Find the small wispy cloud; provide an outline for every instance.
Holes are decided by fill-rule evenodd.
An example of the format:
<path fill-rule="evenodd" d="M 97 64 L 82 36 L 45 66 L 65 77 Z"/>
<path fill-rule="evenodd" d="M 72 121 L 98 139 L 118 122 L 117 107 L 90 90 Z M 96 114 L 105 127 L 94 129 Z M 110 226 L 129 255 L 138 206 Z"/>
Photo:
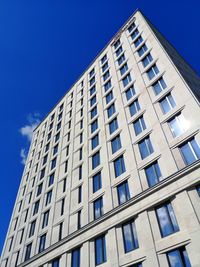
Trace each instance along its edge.
<path fill-rule="evenodd" d="M 24 126 L 19 129 L 20 134 L 24 137 L 25 137 L 27 142 L 30 143 L 32 139 L 34 129 L 35 129 L 40 122 L 40 114 L 37 112 L 36 112 L 32 114 L 28 114 L 27 118 L 27 122 Z M 25 164 L 27 156 L 27 148 L 22 147 L 20 151 L 21 163 L 24 164 Z"/>

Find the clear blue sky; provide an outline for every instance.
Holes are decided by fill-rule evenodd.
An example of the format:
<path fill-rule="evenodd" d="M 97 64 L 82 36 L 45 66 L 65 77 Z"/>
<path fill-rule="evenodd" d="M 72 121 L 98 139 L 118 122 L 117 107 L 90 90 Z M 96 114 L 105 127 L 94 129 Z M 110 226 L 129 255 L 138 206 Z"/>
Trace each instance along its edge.
<path fill-rule="evenodd" d="M 23 170 L 22 159 L 19 154 L 29 147 L 28 137 L 31 129 L 28 125 L 33 125 L 49 111 L 105 45 L 137 7 L 141 9 L 144 13 L 153 23 L 172 43 L 187 61 L 200 73 L 199 64 L 200 60 L 199 51 L 200 46 L 199 17 L 200 4 L 198 0 L 167 0 L 163 1 L 159 0 L 85 0 L 41 0 L 28 1 L 24 0 L 0 0 L 0 99 L 1 129 L 0 133 L 1 147 L 0 159 L 1 169 L 0 177 L 1 181 L 0 194 L 0 252 L 3 245 L 12 210 Z"/>

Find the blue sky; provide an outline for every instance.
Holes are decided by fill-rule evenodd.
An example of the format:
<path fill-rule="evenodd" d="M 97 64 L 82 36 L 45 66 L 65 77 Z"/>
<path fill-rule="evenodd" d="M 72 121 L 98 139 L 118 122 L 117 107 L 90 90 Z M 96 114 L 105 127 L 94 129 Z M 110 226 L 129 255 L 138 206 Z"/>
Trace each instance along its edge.
<path fill-rule="evenodd" d="M 169 40 L 198 73 L 200 73 L 199 64 L 200 60 L 199 51 L 200 44 L 199 33 L 199 13 L 200 5 L 199 1 L 173 0 L 164 1 L 156 0 L 152 1 L 146 0 L 75 0 L 61 0 L 57 1 L 47 0 L 36 0 L 32 1 L 22 0 L 0 0 L 0 99 L 1 129 L 0 134 L 1 146 L 0 161 L 1 167 L 0 208 L 0 253 L 2 248 L 15 199 L 23 170 L 23 158 L 28 148 L 32 129 L 55 104 L 95 57 L 132 13 L 137 8 L 141 9 L 144 13 Z"/>

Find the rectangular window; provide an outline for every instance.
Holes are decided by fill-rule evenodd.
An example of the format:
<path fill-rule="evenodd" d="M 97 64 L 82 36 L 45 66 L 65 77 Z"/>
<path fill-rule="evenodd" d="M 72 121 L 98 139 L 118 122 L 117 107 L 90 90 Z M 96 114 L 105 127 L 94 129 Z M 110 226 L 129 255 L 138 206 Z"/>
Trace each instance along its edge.
<path fill-rule="evenodd" d="M 100 152 L 99 151 L 93 155 L 92 158 L 92 169 L 94 169 L 98 166 L 100 165 Z"/>
<path fill-rule="evenodd" d="M 130 73 L 126 75 L 122 80 L 123 86 L 126 87 L 132 80 Z"/>
<path fill-rule="evenodd" d="M 119 38 L 115 43 L 114 46 L 115 51 L 119 46 L 120 46 L 121 42 Z"/>
<path fill-rule="evenodd" d="M 153 59 L 150 53 L 148 54 L 142 59 L 142 63 L 144 68 L 149 65 L 149 63 L 153 61 Z"/>
<path fill-rule="evenodd" d="M 138 143 L 139 147 L 140 154 L 142 159 L 146 158 L 148 156 L 154 152 L 151 142 L 150 137 L 146 137 L 146 138 L 142 140 L 142 141 Z"/>
<path fill-rule="evenodd" d="M 57 259 L 54 259 L 51 263 L 51 267 L 59 267 L 60 266 L 59 261 L 60 261 L 58 257 Z"/>
<path fill-rule="evenodd" d="M 29 238 L 34 235 L 35 230 L 36 220 L 35 220 L 33 221 L 32 221 L 30 225 L 29 236 L 28 235 Z"/>
<path fill-rule="evenodd" d="M 91 140 L 91 147 L 92 149 L 96 148 L 99 144 L 99 138 L 98 134 L 94 136 Z"/>
<path fill-rule="evenodd" d="M 94 107 L 91 111 L 90 113 L 91 117 L 90 115 L 91 119 L 95 117 L 97 114 L 97 107 Z"/>
<path fill-rule="evenodd" d="M 61 123 L 60 121 L 57 125 L 56 130 L 57 132 L 61 127 Z"/>
<path fill-rule="evenodd" d="M 33 210 L 33 216 L 38 213 L 39 207 L 39 203 L 40 201 L 39 200 L 35 202 Z"/>
<path fill-rule="evenodd" d="M 102 72 L 105 72 L 108 68 L 108 62 L 106 62 L 102 67 Z"/>
<path fill-rule="evenodd" d="M 96 175 L 94 175 L 92 179 L 93 183 L 93 193 L 97 192 L 98 190 L 102 188 L 102 185 L 101 172 L 97 173 Z"/>
<path fill-rule="evenodd" d="M 122 77 L 126 72 L 128 70 L 128 66 L 126 62 L 120 69 L 120 73 Z"/>
<path fill-rule="evenodd" d="M 112 153 L 114 153 L 119 150 L 122 146 L 121 145 L 120 135 L 117 136 L 113 139 L 111 141 Z"/>
<path fill-rule="evenodd" d="M 48 156 L 49 155 L 45 155 L 45 157 L 43 159 L 43 164 L 42 162 L 43 165 L 46 164 Z"/>
<path fill-rule="evenodd" d="M 183 247 L 171 251 L 167 253 L 167 257 L 169 265 L 169 267 L 191 267 L 190 261 L 186 250 L 185 247 Z"/>
<path fill-rule="evenodd" d="M 45 204 L 46 206 L 51 203 L 52 195 L 52 190 L 48 191 L 50 192 L 47 192 L 46 196 L 46 200 Z"/>
<path fill-rule="evenodd" d="M 131 116 L 135 115 L 140 109 L 140 107 L 138 99 L 136 99 L 133 103 L 132 102 L 130 106 L 129 104 L 129 108 L 130 114 Z"/>
<path fill-rule="evenodd" d="M 130 199 L 130 195 L 128 183 L 126 180 L 125 182 L 124 182 L 117 186 L 118 201 L 119 205 L 120 205 L 124 203 Z"/>
<path fill-rule="evenodd" d="M 96 95 L 94 96 L 90 99 L 90 106 L 93 106 L 96 102 Z"/>
<path fill-rule="evenodd" d="M 150 80 L 154 78 L 159 72 L 159 71 L 156 64 L 155 64 L 146 72 L 149 79 Z"/>
<path fill-rule="evenodd" d="M 61 112 L 58 116 L 58 121 L 61 120 L 63 113 Z"/>
<path fill-rule="evenodd" d="M 55 139 L 55 143 L 59 140 L 60 136 L 60 132 L 56 134 Z"/>
<path fill-rule="evenodd" d="M 110 80 L 104 84 L 104 88 L 105 92 L 109 90 L 111 88 L 112 84 L 111 85 L 111 80 Z"/>
<path fill-rule="evenodd" d="M 49 215 L 49 210 L 47 211 L 43 214 L 43 216 L 42 229 L 48 225 Z"/>
<path fill-rule="evenodd" d="M 83 133 L 80 133 L 79 137 L 80 141 L 80 144 L 82 144 L 83 140 Z"/>
<path fill-rule="evenodd" d="M 31 243 L 27 245 L 26 248 L 25 257 L 24 261 L 26 261 L 30 259 L 31 255 L 31 253 L 32 243 Z"/>
<path fill-rule="evenodd" d="M 41 194 L 42 190 L 43 183 L 42 183 L 38 185 L 37 192 L 36 196 L 39 196 Z"/>
<path fill-rule="evenodd" d="M 126 92 L 126 96 L 127 102 L 129 100 L 136 94 L 134 86 L 133 85 L 127 89 Z"/>
<path fill-rule="evenodd" d="M 128 28 L 128 32 L 131 33 L 132 31 L 136 26 L 134 22 L 132 23 L 131 24 Z"/>
<path fill-rule="evenodd" d="M 55 155 L 58 151 L 58 143 L 57 145 L 53 147 L 53 155 Z"/>
<path fill-rule="evenodd" d="M 185 120 L 182 114 L 178 114 L 180 115 L 177 115 L 172 119 L 169 121 L 168 122 L 169 126 L 174 137 L 176 137 L 180 135 L 185 132 L 185 127 L 184 129 L 185 121 Z"/>
<path fill-rule="evenodd" d="M 192 139 L 186 143 L 185 143 L 179 147 L 180 150 L 186 165 L 192 164 L 194 162 L 199 159 L 200 159 L 200 149 L 199 145 L 195 139 L 194 138 Z"/>
<path fill-rule="evenodd" d="M 94 220 L 97 219 L 103 215 L 103 198 L 101 197 L 99 198 L 93 202 L 94 218 Z"/>
<path fill-rule="evenodd" d="M 143 116 L 141 116 L 141 117 L 137 119 L 137 120 L 133 122 L 133 125 L 136 137 L 138 135 L 146 129 L 145 121 L 144 120 Z"/>
<path fill-rule="evenodd" d="M 143 40 L 142 36 L 140 36 L 134 41 L 134 45 L 136 49 L 143 41 Z"/>
<path fill-rule="evenodd" d="M 77 249 L 72 250 L 71 257 L 71 267 L 80 267 L 80 248 L 75 248 Z"/>
<path fill-rule="evenodd" d="M 57 158 L 54 158 L 51 162 L 51 170 L 55 168 L 56 166 L 56 162 Z"/>
<path fill-rule="evenodd" d="M 91 133 L 92 133 L 96 130 L 98 129 L 98 120 L 96 119 L 95 121 L 91 123 Z"/>
<path fill-rule="evenodd" d="M 145 43 L 138 51 L 138 55 L 141 57 L 148 49 Z"/>
<path fill-rule="evenodd" d="M 89 84 L 91 87 L 95 82 L 95 77 L 94 77 L 90 79 Z"/>
<path fill-rule="evenodd" d="M 124 159 L 123 155 L 119 157 L 115 160 L 114 161 L 114 165 L 115 177 L 118 177 L 119 176 L 126 171 L 125 166 Z"/>
<path fill-rule="evenodd" d="M 108 107 L 110 108 L 107 108 L 107 115 L 109 119 L 115 112 L 116 112 L 114 102 L 113 104 Z"/>
<path fill-rule="evenodd" d="M 123 51 L 123 49 L 121 45 L 116 51 L 115 54 L 116 52 L 116 57 L 118 57 Z"/>
<path fill-rule="evenodd" d="M 80 209 L 77 213 L 77 229 L 80 229 L 81 227 L 81 211 Z"/>
<path fill-rule="evenodd" d="M 89 77 L 91 78 L 95 73 L 95 69 L 93 68 L 89 73 Z"/>
<path fill-rule="evenodd" d="M 119 67 L 126 59 L 124 54 L 122 54 L 117 60 Z"/>
<path fill-rule="evenodd" d="M 106 249 L 106 245 L 105 236 L 106 235 L 101 236 L 95 239 L 95 264 L 96 266 L 101 264 L 107 261 Z"/>
<path fill-rule="evenodd" d="M 106 81 L 110 76 L 109 69 L 103 76 L 103 81 Z"/>
<path fill-rule="evenodd" d="M 79 166 L 79 180 L 83 179 L 82 178 L 82 166 L 83 165 Z"/>
<path fill-rule="evenodd" d="M 46 234 L 45 234 L 40 237 L 39 248 L 38 253 L 42 252 L 45 248 L 46 238 Z"/>
<path fill-rule="evenodd" d="M 45 174 L 45 168 L 43 168 L 40 173 L 40 180 L 44 178 Z"/>
<path fill-rule="evenodd" d="M 176 106 L 176 104 L 174 100 L 174 99 L 171 94 L 169 94 L 166 96 L 159 102 L 162 110 L 164 114 L 165 114 L 171 110 Z"/>
<path fill-rule="evenodd" d="M 80 148 L 79 151 L 79 160 L 82 160 L 82 148 Z"/>
<path fill-rule="evenodd" d="M 109 130 L 110 134 L 111 134 L 118 129 L 118 125 L 117 118 L 113 119 L 109 124 Z"/>
<path fill-rule="evenodd" d="M 145 172 L 147 179 L 147 180 L 149 187 L 153 186 L 158 183 L 158 182 L 162 180 L 162 175 L 157 161 L 153 163 L 145 168 Z"/>
<path fill-rule="evenodd" d="M 106 95 L 106 104 L 108 104 L 113 98 L 113 92 L 112 91 Z"/>
<path fill-rule="evenodd" d="M 197 192 L 200 198 L 200 185 L 197 185 L 196 188 Z"/>
<path fill-rule="evenodd" d="M 132 40 L 134 40 L 139 34 L 139 32 L 137 28 L 131 35 Z"/>
<path fill-rule="evenodd" d="M 96 91 L 96 87 L 94 85 L 90 90 L 90 96 L 94 94 Z"/>
<path fill-rule="evenodd" d="M 125 253 L 127 253 L 133 250 L 138 248 L 139 246 L 137 235 L 135 224 L 134 222 L 129 222 L 122 225 L 122 231 L 123 235 L 124 247 Z"/>
<path fill-rule="evenodd" d="M 106 61 L 107 59 L 107 55 L 106 54 L 102 57 L 101 62 L 102 66 Z"/>
<path fill-rule="evenodd" d="M 179 229 L 177 221 L 172 207 L 171 203 L 165 203 L 155 209 L 158 222 L 162 238 L 163 237 L 165 237 L 178 231 L 179 231 Z"/>
<path fill-rule="evenodd" d="M 64 197 L 61 201 L 61 208 L 60 215 L 62 216 L 64 213 L 65 199 Z"/>
<path fill-rule="evenodd" d="M 162 77 L 156 81 L 152 86 L 153 89 L 155 94 L 156 95 L 160 94 L 167 86 L 163 78 Z"/>

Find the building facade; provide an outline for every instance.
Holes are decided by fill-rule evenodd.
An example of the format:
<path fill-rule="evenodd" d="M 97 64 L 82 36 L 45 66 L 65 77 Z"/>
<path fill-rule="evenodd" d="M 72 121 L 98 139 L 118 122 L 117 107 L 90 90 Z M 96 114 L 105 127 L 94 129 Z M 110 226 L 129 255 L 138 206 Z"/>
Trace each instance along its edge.
<path fill-rule="evenodd" d="M 77 81 L 34 131 L 33 137 L 1 258 L 1 267 L 67 267 L 93 267 L 97 266 L 108 267 L 159 267 L 200 266 L 200 163 L 200 82 L 197 76 L 176 51 L 145 17 L 140 11 L 136 11 L 123 26 Z"/>

